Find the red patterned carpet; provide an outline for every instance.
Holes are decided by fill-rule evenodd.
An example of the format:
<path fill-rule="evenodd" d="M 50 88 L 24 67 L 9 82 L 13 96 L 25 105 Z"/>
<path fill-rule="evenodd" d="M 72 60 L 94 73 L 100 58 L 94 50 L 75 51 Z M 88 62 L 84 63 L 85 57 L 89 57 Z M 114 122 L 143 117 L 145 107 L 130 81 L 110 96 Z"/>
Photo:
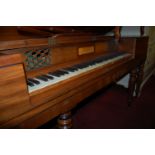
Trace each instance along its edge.
<path fill-rule="evenodd" d="M 82 102 L 75 108 L 73 112 L 73 116 L 74 128 L 77 129 L 133 129 L 144 129 L 148 128 L 150 129 L 155 128 L 155 76 L 152 76 L 144 86 L 142 90 L 141 95 L 139 98 L 135 99 L 130 108 L 127 105 L 127 90 L 123 87 L 116 85 L 109 86 L 109 87 L 98 92 L 92 96 L 88 98 Z M 54 120 L 41 127 L 42 128 L 54 128 L 56 121 Z"/>

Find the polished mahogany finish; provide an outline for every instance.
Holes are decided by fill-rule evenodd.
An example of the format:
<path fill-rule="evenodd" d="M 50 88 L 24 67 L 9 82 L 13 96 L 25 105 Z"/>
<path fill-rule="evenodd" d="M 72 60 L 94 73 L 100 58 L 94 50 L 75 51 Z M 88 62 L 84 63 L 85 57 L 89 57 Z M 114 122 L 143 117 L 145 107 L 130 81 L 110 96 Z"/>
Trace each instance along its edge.
<path fill-rule="evenodd" d="M 19 30 L 20 31 L 28 31 L 31 33 L 35 33 L 35 36 L 26 36 L 26 38 L 21 36 L 16 41 L 15 37 L 0 42 L 0 75 L 1 73 L 0 82 L 0 128 L 36 128 L 54 118 L 60 116 L 58 120 L 58 128 L 72 128 L 72 121 L 70 117 L 70 111 L 81 101 L 95 92 L 109 84 L 116 81 L 127 73 L 131 73 L 129 85 L 129 100 L 131 104 L 133 93 L 136 87 L 136 93 L 138 95 L 142 78 L 143 65 L 145 61 L 147 48 L 148 37 L 124 37 L 120 38 L 119 33 L 119 28 L 115 28 L 115 37 L 104 36 L 104 35 L 80 33 L 55 34 L 48 37 L 43 37 L 43 30 L 39 29 L 33 31 L 33 28 L 30 27 Z M 46 31 L 45 36 L 52 32 Z M 37 36 L 41 34 L 41 38 Z"/>

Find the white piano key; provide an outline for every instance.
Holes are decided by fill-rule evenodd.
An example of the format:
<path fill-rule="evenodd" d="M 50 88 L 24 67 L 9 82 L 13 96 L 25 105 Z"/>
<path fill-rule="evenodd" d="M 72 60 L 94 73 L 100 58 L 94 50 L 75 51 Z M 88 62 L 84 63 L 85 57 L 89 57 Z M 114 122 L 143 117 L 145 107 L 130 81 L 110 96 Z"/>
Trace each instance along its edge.
<path fill-rule="evenodd" d="M 67 79 L 74 76 L 81 74 L 86 72 L 97 68 L 107 64 L 109 63 L 113 63 L 116 62 L 116 61 L 121 59 L 130 55 L 131 54 L 123 54 L 125 55 L 118 56 L 112 59 L 107 60 L 100 63 L 98 63 L 94 65 L 89 66 L 82 69 L 78 69 L 78 70 L 73 72 L 69 71 L 68 70 L 68 74 L 65 74 L 59 77 L 54 76 L 49 74 L 46 74 L 53 77 L 53 78 L 51 81 L 50 79 L 47 81 L 46 82 L 35 78 L 33 78 L 37 80 L 41 83 L 32 87 L 30 86 L 28 86 L 28 90 L 30 94 L 32 92 L 46 87 L 57 83 Z"/>

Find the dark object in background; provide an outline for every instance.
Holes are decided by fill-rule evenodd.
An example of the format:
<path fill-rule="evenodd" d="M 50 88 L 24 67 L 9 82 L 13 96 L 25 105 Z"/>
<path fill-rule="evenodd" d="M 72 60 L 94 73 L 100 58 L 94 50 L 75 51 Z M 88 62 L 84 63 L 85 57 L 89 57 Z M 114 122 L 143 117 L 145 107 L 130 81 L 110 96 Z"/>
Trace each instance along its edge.
<path fill-rule="evenodd" d="M 80 33 L 101 34 L 103 35 L 107 33 L 108 32 L 112 31 L 115 27 L 116 26 L 29 26 L 31 27 L 24 26 L 20 26 L 19 28 L 18 26 L 18 31 L 21 32 L 37 33 L 37 32 L 41 34 L 41 30 L 43 33 L 44 31 L 46 35 L 54 34 L 67 33 Z"/>

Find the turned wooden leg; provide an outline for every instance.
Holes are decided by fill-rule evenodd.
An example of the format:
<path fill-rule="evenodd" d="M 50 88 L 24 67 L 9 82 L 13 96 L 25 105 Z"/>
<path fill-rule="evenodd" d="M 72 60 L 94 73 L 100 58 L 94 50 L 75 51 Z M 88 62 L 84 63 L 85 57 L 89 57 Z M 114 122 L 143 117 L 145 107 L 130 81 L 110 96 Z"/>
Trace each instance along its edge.
<path fill-rule="evenodd" d="M 133 69 L 130 74 L 129 84 L 128 93 L 128 103 L 129 107 L 132 101 L 133 101 L 133 97 L 136 83 L 137 75 L 137 70 L 135 69 Z"/>
<path fill-rule="evenodd" d="M 136 94 L 136 97 L 140 96 L 141 86 L 141 84 L 143 79 L 143 75 L 144 71 L 143 73 L 144 65 L 145 64 L 141 64 L 138 68 L 137 80 L 136 87 L 136 92 L 135 90 Z"/>
<path fill-rule="evenodd" d="M 61 114 L 58 119 L 57 124 L 59 129 L 68 129 L 72 128 L 72 121 L 71 116 L 71 112 L 66 112 L 68 113 Z"/>

